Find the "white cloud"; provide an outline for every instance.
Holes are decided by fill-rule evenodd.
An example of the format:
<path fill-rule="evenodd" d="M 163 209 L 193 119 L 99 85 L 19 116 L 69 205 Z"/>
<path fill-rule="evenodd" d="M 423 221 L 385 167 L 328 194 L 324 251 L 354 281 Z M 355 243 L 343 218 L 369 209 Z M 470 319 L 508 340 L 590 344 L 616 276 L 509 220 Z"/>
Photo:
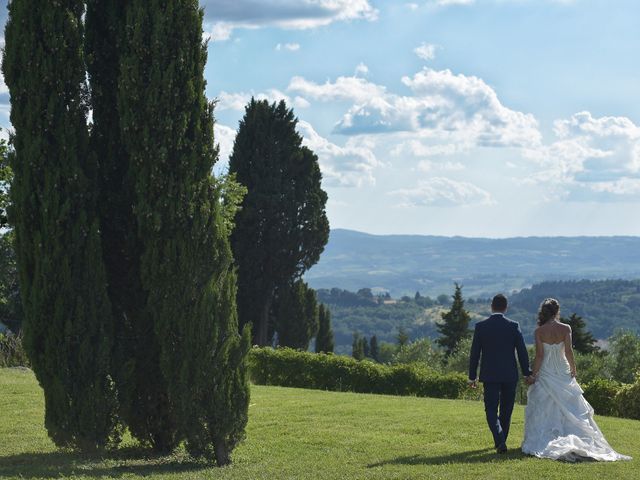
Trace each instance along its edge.
<path fill-rule="evenodd" d="M 475 3 L 475 0 L 430 0 L 427 4 L 438 6 L 443 6 L 443 7 L 455 5 L 471 5 Z"/>
<path fill-rule="evenodd" d="M 293 99 L 278 89 L 270 89 L 265 92 L 256 93 L 254 92 L 231 92 L 221 91 L 217 98 L 218 102 L 216 108 L 219 110 L 228 110 L 243 111 L 253 96 L 257 100 L 266 100 L 270 102 L 277 102 L 284 100 L 289 108 L 293 107 L 302 109 L 310 106 L 310 103 L 304 98 L 296 95 Z"/>
<path fill-rule="evenodd" d="M 223 41 L 229 39 L 234 29 L 243 28 L 259 28 L 273 26 L 288 29 L 310 29 L 328 25 L 335 22 L 342 21 L 362 20 L 373 21 L 377 19 L 378 10 L 373 7 L 368 0 L 273 0 L 266 2 L 262 0 L 204 0 L 201 2 L 205 11 L 205 21 L 207 29 L 214 41 Z"/>
<path fill-rule="evenodd" d="M 478 77 L 453 74 L 450 70 L 435 70 L 426 67 L 412 77 L 404 76 L 401 81 L 412 90 L 413 96 L 404 96 L 388 93 L 386 88 L 359 77 L 340 77 L 334 82 L 328 81 L 320 85 L 301 77 L 293 77 L 287 90 L 301 93 L 305 96 L 323 101 L 348 101 L 353 103 L 336 126 L 336 132 L 350 135 L 410 132 L 420 137 L 447 139 L 451 141 L 471 143 L 481 146 L 534 146 L 540 144 L 541 138 L 536 119 L 532 115 L 509 109 L 500 102 L 494 90 Z"/>
<path fill-rule="evenodd" d="M 296 76 L 291 79 L 287 90 L 299 93 L 304 96 L 322 101 L 350 101 L 358 103 L 365 102 L 370 98 L 384 96 L 386 90 L 383 86 L 376 85 L 360 77 L 340 77 L 332 84 L 329 80 L 323 84 L 318 84 L 299 76 Z M 364 70 L 360 67 L 360 71 Z"/>
<path fill-rule="evenodd" d="M 476 0 L 428 0 L 427 5 L 438 7 L 459 6 L 468 6 L 476 4 Z M 532 3 L 540 0 L 492 0 L 491 4 L 492 3 L 511 3 L 520 4 L 529 2 Z M 578 0 L 546 0 L 547 2 L 552 3 L 564 4 L 568 5 L 570 4 L 577 3 Z M 488 1 L 484 1 L 481 3 L 491 3 Z"/>
<path fill-rule="evenodd" d="M 482 189 L 471 183 L 463 181 L 458 181 L 442 177 L 435 177 L 424 180 L 421 180 L 415 188 L 394 190 L 388 194 L 398 197 L 401 202 L 400 206 L 411 207 L 427 206 L 446 207 L 469 205 L 489 205 L 494 203 L 490 193 Z"/>
<path fill-rule="evenodd" d="M 392 155 L 397 156 L 409 155 L 413 157 L 421 157 L 444 156 L 452 155 L 467 150 L 466 146 L 460 143 L 441 143 L 430 145 L 426 145 L 416 139 L 398 143 L 391 151 Z"/>
<path fill-rule="evenodd" d="M 284 44 L 278 43 L 275 48 L 278 51 L 285 50 L 293 52 L 299 51 L 300 49 L 300 44 L 296 43 L 286 43 Z"/>
<path fill-rule="evenodd" d="M 369 71 L 369 70 L 368 66 L 361 62 L 356 67 L 355 72 L 355 76 L 364 76 L 368 75 Z"/>
<path fill-rule="evenodd" d="M 639 194 L 638 185 L 640 170 L 640 127 L 626 117 L 608 117 L 594 118 L 591 113 L 582 111 L 566 119 L 561 119 L 554 122 L 554 129 L 557 139 L 549 145 L 542 145 L 533 149 L 525 149 L 522 155 L 536 162 L 540 170 L 526 179 L 527 183 L 541 184 L 557 195 L 573 200 L 622 200 Z"/>
<path fill-rule="evenodd" d="M 310 148 L 318 156 L 324 183 L 331 186 L 342 187 L 358 187 L 375 184 L 374 170 L 383 165 L 377 159 L 370 144 L 364 139 L 349 139 L 344 147 L 339 146 L 331 142 L 317 133 L 310 123 L 300 120 L 297 126 L 303 138 L 303 144 Z"/>
<path fill-rule="evenodd" d="M 406 3 L 405 6 L 409 9 L 413 11 L 417 10 L 419 7 L 420 6 L 416 3 Z"/>
<path fill-rule="evenodd" d="M 443 171 L 461 171 L 465 169 L 465 166 L 460 162 L 454 162 L 448 161 L 442 162 L 438 162 L 430 160 L 420 160 L 417 165 L 417 170 L 422 172 Z"/>
<path fill-rule="evenodd" d="M 233 150 L 235 140 L 236 132 L 235 130 L 227 126 L 215 122 L 214 127 L 214 142 L 219 145 L 219 152 L 218 163 L 216 167 L 225 169 L 228 165 L 229 158 Z"/>
<path fill-rule="evenodd" d="M 435 58 L 436 45 L 430 44 L 423 42 L 422 44 L 414 49 L 414 53 L 420 58 L 424 60 L 431 60 Z"/>

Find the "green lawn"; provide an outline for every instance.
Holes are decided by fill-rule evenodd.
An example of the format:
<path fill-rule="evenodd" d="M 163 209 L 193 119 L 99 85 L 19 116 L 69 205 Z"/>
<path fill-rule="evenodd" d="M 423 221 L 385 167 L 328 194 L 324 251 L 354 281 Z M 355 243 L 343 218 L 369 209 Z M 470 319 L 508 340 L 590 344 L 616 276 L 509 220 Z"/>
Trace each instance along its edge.
<path fill-rule="evenodd" d="M 180 452 L 169 458 L 155 458 L 129 440 L 115 453 L 103 458 L 88 457 L 57 451 L 48 438 L 43 427 L 43 404 L 41 391 L 30 371 L 0 369 L 0 478 L 38 479 L 67 477 L 93 479 L 97 478 L 246 479 L 363 479 L 392 478 L 403 479 L 436 478 L 562 479 L 639 478 L 640 440 L 640 422 L 599 416 L 598 422 L 611 444 L 620 452 L 634 456 L 632 462 L 566 464 L 522 456 L 518 448 L 523 432 L 523 407 L 516 407 L 510 442 L 511 452 L 504 456 L 497 456 L 490 447 L 491 437 L 485 424 L 482 403 L 475 402 L 342 393 L 253 386 L 247 440 L 234 452 L 234 465 L 221 469 L 193 461 Z"/>

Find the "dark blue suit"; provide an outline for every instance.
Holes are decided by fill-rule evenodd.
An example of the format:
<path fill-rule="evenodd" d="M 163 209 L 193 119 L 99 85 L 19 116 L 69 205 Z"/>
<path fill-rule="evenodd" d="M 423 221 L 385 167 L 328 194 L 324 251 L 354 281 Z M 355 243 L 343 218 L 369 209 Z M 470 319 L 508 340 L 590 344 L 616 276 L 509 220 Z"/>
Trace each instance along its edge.
<path fill-rule="evenodd" d="M 516 352 L 523 376 L 531 375 L 528 356 L 523 336 L 518 323 L 510 320 L 501 314 L 494 314 L 487 319 L 476 324 L 473 339 L 470 356 L 469 379 L 473 380 L 477 379 L 477 369 L 480 362 L 480 379 L 484 387 L 484 398 L 486 417 L 493 436 L 496 447 L 505 444 L 508 436 L 512 412 L 514 407 L 517 384 L 519 379 L 518 368 L 516 361 Z M 498 416 L 498 406 L 501 411 Z"/>

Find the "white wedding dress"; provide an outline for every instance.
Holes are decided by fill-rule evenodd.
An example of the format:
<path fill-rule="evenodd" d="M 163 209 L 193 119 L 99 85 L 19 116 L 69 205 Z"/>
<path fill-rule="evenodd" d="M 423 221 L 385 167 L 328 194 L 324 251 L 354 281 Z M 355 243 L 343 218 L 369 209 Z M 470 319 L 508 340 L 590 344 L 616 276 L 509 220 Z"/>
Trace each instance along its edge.
<path fill-rule="evenodd" d="M 593 409 L 583 396 L 583 390 L 570 373 L 570 367 L 565 354 L 564 343 L 552 344 L 543 343 L 544 353 L 543 361 L 535 384 L 528 389 L 528 400 L 525 416 L 525 432 L 522 447 L 523 453 L 539 457 L 573 462 L 587 458 L 602 461 L 630 460 L 632 458 L 615 452 L 604 437 L 593 418 Z"/>

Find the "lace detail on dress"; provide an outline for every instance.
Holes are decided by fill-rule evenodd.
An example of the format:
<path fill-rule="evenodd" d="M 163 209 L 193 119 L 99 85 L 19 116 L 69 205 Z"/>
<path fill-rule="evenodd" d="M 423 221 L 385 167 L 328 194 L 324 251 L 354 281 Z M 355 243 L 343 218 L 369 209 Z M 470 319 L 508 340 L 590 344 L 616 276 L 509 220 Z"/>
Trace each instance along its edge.
<path fill-rule="evenodd" d="M 613 451 L 593 419 L 594 410 L 583 396 L 583 390 L 570 374 L 570 367 L 565 355 L 564 343 L 552 344 L 544 343 L 544 358 L 535 384 L 528 389 L 528 402 L 525 414 L 525 434 L 521 449 L 524 453 L 541 457 L 574 462 L 581 459 L 588 458 L 603 461 L 630 460 L 632 458 Z"/>

